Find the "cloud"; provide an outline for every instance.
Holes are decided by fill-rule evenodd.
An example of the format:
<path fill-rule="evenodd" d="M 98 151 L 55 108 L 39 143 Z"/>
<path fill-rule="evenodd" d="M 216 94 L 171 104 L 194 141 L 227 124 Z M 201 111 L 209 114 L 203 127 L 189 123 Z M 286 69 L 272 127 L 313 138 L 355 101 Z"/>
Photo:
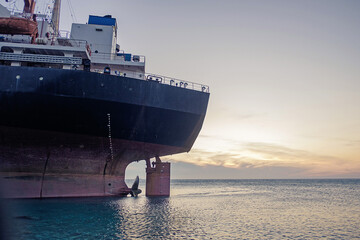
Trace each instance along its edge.
<path fill-rule="evenodd" d="M 251 120 L 266 117 L 268 114 L 264 112 L 260 113 L 241 113 L 233 109 L 226 108 L 222 107 L 217 107 L 217 108 L 207 114 L 210 116 L 213 114 L 214 114 L 217 116 L 221 116 L 221 121 L 227 120 L 239 122 L 240 121 Z"/>
<path fill-rule="evenodd" d="M 327 156 L 304 150 L 291 148 L 277 144 L 258 142 L 236 142 L 232 147 L 226 150 L 212 151 L 195 147 L 189 154 L 180 154 L 163 158 L 178 163 L 187 163 L 202 167 L 212 168 L 213 167 L 220 167 L 226 173 L 225 169 L 247 170 L 253 172 L 256 170 L 262 173 L 264 169 L 271 170 L 277 169 L 280 178 L 287 177 L 292 177 L 296 178 L 303 177 L 360 177 L 360 165 L 359 161 L 353 161 L 332 156 Z M 287 171 L 292 168 L 291 175 Z"/>
<path fill-rule="evenodd" d="M 345 143 L 344 145 L 348 147 L 358 147 L 360 150 L 360 140 L 345 140 L 344 139 Z"/>
<path fill-rule="evenodd" d="M 294 178 L 294 176 L 300 176 L 303 170 L 295 168 L 289 167 L 274 167 L 252 168 L 229 168 L 221 166 L 213 166 L 209 165 L 205 166 L 199 166 L 194 164 L 182 162 L 172 162 L 171 171 L 171 178 L 174 179 L 269 179 L 290 178 Z"/>

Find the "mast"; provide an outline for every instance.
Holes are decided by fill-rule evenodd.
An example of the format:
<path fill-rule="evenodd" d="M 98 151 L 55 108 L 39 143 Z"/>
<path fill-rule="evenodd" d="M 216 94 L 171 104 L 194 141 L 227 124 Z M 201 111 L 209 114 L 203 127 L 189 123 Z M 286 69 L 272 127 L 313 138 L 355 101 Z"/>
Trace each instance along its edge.
<path fill-rule="evenodd" d="M 58 36 L 59 34 L 59 28 L 60 16 L 60 12 L 61 0 L 55 0 L 52 15 L 52 22 L 55 36 Z"/>

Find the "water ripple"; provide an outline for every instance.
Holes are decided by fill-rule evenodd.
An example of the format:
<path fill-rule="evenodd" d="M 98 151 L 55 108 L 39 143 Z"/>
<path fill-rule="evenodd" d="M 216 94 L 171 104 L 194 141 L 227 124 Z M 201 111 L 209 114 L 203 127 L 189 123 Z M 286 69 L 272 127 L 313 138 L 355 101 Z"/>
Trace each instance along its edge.
<path fill-rule="evenodd" d="M 79 199 L 15 200 L 6 203 L 10 222 L 9 229 L 14 239 L 197 239 L 355 239 L 360 237 L 360 180 L 192 180 L 172 181 L 172 194 L 170 198 L 147 198 L 143 196 L 136 198 L 101 198 Z"/>

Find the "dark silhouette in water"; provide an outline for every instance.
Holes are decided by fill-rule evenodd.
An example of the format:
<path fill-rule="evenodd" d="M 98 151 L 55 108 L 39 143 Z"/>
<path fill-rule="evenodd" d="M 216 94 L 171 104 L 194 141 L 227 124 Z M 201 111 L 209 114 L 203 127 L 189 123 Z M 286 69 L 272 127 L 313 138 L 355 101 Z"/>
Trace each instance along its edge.
<path fill-rule="evenodd" d="M 132 186 L 131 191 L 130 193 L 132 197 L 136 197 L 143 191 L 140 189 L 138 189 L 139 181 L 139 176 L 137 176 Z"/>
<path fill-rule="evenodd" d="M 31 220 L 37 220 L 39 219 L 29 216 L 18 216 L 14 218 L 18 219 Z"/>

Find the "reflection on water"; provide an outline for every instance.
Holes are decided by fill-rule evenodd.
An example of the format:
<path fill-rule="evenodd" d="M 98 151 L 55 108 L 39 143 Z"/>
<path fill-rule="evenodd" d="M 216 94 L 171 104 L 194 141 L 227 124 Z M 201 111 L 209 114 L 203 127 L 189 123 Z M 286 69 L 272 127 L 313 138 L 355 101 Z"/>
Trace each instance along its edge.
<path fill-rule="evenodd" d="M 306 239 L 323 238 L 344 239 L 359 238 L 360 232 L 360 180 L 178 180 L 172 182 L 172 194 L 170 198 L 147 198 L 143 196 L 136 198 L 103 198 L 73 199 L 20 200 L 7 201 L 5 210 L 8 221 L 8 228 L 14 239 L 179 239 L 277 239 L 281 238 L 292 239 Z"/>
<path fill-rule="evenodd" d="M 169 218 L 171 215 L 169 208 L 169 198 L 142 198 L 121 200 L 111 202 L 111 207 L 117 212 L 118 216 L 122 216 L 122 221 L 117 221 L 116 225 L 117 237 L 121 239 L 123 237 L 128 238 L 132 238 L 136 237 L 141 238 L 145 238 L 149 236 L 157 237 L 166 236 L 170 236 L 169 223 Z"/>

